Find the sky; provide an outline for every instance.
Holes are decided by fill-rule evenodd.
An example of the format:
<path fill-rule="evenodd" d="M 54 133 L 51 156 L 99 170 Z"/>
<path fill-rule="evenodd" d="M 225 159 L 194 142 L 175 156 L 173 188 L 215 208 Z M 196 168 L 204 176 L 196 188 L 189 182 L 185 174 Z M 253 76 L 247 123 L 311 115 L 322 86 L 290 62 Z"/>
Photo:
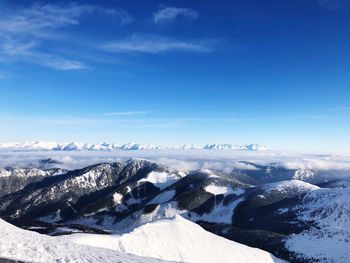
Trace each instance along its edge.
<path fill-rule="evenodd" d="M 170 0 L 126 1 L 116 0 L 94 1 L 0 1 L 0 142 L 39 140 L 67 142 L 75 140 L 89 143 L 106 142 L 124 143 L 131 142 L 164 145 L 190 143 L 200 145 L 211 143 L 259 143 L 274 149 L 297 151 L 350 152 L 350 0 L 238 0 L 216 1 Z"/>

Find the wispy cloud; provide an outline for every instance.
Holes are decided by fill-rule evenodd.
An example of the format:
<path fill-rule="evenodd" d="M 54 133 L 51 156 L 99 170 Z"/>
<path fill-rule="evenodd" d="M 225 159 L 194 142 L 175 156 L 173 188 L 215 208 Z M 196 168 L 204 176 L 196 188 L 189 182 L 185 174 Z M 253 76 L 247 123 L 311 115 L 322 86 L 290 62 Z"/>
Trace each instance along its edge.
<path fill-rule="evenodd" d="M 139 115 L 143 115 L 151 113 L 151 111 L 147 111 L 143 110 L 145 111 L 130 111 L 114 112 L 107 112 L 103 114 L 106 116 L 122 116 Z"/>
<path fill-rule="evenodd" d="M 47 47 L 48 41 L 52 39 L 59 40 L 61 36 L 59 30 L 70 26 L 77 26 L 85 16 L 99 14 L 107 15 L 118 20 L 120 24 L 130 23 L 133 19 L 125 11 L 117 9 L 108 9 L 100 6 L 92 5 L 80 5 L 73 3 L 66 5 L 40 4 L 36 3 L 28 8 L 11 9 L 7 10 L 4 9 L 0 10 L 0 55 L 1 59 L 13 62 L 23 61 L 61 70 L 73 70 L 86 68 L 83 62 L 68 58 L 50 51 Z"/>
<path fill-rule="evenodd" d="M 169 52 L 174 51 L 201 52 L 209 52 L 213 50 L 214 46 L 217 41 L 213 40 L 209 40 L 183 41 L 159 36 L 155 35 L 143 35 L 135 34 L 130 37 L 125 39 L 113 41 L 102 45 L 102 48 L 107 51 L 112 52 L 119 53 L 128 52 L 147 53 L 152 54 Z"/>
<path fill-rule="evenodd" d="M 328 9 L 335 10 L 341 9 L 344 5 L 345 0 L 318 0 L 318 2 L 320 6 Z"/>
<path fill-rule="evenodd" d="M 199 16 L 198 12 L 192 9 L 188 8 L 168 7 L 163 7 L 154 14 L 153 19 L 154 23 L 158 23 L 169 22 L 173 21 L 181 17 L 190 20 L 196 20 Z"/>
<path fill-rule="evenodd" d="M 0 80 L 8 79 L 12 77 L 12 74 L 8 72 L 0 71 Z"/>
<path fill-rule="evenodd" d="M 87 68 L 83 63 L 78 61 L 65 58 L 56 54 L 38 51 L 37 48 L 39 45 L 36 41 L 24 42 L 19 42 L 12 40 L 7 40 L 0 44 L 2 54 L 6 56 L 8 60 L 18 61 L 22 61 L 40 65 L 60 70 L 73 70 Z"/>
<path fill-rule="evenodd" d="M 7 130 L 16 127 L 21 127 L 21 129 L 26 129 L 29 127 L 57 127 L 62 128 L 62 125 L 71 128 L 75 127 L 81 129 L 85 129 L 88 127 L 109 127 L 116 126 L 114 127 L 161 128 L 167 128 L 180 127 L 190 125 L 201 125 L 209 123 L 234 123 L 241 120 L 237 118 L 233 118 L 211 117 L 212 118 L 196 117 L 156 118 L 152 118 L 144 116 L 150 113 L 152 111 L 127 111 L 125 112 L 110 112 L 103 114 L 107 117 L 62 116 L 49 116 L 51 117 L 33 116 L 17 115 L 6 113 L 0 114 L 0 130 Z M 116 118 L 109 118 L 112 116 Z"/>
<path fill-rule="evenodd" d="M 119 19 L 120 23 L 124 24 L 132 22 L 132 18 L 126 11 L 119 9 L 110 9 L 95 5 L 80 5 L 73 3 L 67 5 L 35 4 L 28 8 L 19 9 L 15 11 L 13 10 L 4 10 L 1 12 L 0 27 L 0 31 L 12 34 L 17 34 L 19 33 L 27 35 L 36 35 L 42 37 L 52 37 L 51 30 L 74 25 L 78 25 L 83 17 L 92 14 L 98 14 L 109 15 Z"/>
<path fill-rule="evenodd" d="M 315 120 L 323 120 L 332 119 L 333 117 L 332 115 L 328 114 L 297 114 L 290 116 L 290 117 L 298 119 Z"/>
<path fill-rule="evenodd" d="M 328 110 L 335 111 L 346 111 L 350 110 L 350 106 L 341 106 L 337 107 L 333 107 Z"/>

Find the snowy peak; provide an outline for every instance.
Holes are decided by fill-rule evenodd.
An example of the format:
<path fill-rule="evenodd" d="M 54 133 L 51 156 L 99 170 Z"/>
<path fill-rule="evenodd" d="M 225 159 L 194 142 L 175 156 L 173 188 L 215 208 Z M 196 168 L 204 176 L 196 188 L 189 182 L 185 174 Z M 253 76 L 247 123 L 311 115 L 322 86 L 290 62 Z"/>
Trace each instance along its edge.
<path fill-rule="evenodd" d="M 0 143 L 0 148 L 11 149 L 35 149 L 55 149 L 59 147 L 61 145 L 57 143 L 49 141 L 30 141 L 28 142 L 20 143 L 14 142 L 10 142 Z"/>
<path fill-rule="evenodd" d="M 145 144 L 129 143 L 121 145 L 114 143 L 106 143 L 108 142 L 93 144 L 76 142 L 76 141 L 68 143 L 60 143 L 48 141 L 29 141 L 31 142 L 17 143 L 0 143 L 0 149 L 7 150 L 43 150 L 66 151 L 79 151 L 83 150 L 94 151 L 105 151 L 122 150 L 126 151 L 145 150 L 191 150 L 195 149 L 214 150 L 227 150 L 250 151 L 265 151 L 269 149 L 265 146 L 257 144 L 246 144 L 242 145 L 232 144 L 208 144 L 202 147 L 199 147 L 192 144 L 161 146 Z"/>
<path fill-rule="evenodd" d="M 129 143 L 124 145 L 123 145 L 118 149 L 125 150 L 149 150 L 158 149 L 158 147 L 156 146 L 143 144 Z"/>
<path fill-rule="evenodd" d="M 257 144 L 246 144 L 242 145 L 232 144 L 208 144 L 204 146 L 203 149 L 212 150 L 239 150 L 258 151 L 265 151 L 269 149 L 265 146 Z"/>

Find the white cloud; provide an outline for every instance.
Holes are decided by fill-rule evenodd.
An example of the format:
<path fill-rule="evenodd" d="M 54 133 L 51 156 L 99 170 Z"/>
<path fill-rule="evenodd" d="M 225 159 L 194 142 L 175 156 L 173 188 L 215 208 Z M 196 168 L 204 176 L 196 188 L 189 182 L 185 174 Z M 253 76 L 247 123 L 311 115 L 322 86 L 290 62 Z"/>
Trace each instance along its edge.
<path fill-rule="evenodd" d="M 0 72 L 0 80 L 8 79 L 12 77 L 12 74 L 7 72 L 1 71 Z"/>
<path fill-rule="evenodd" d="M 346 160 L 339 158 L 331 157 L 333 158 L 301 158 L 298 160 L 293 160 L 282 162 L 281 163 L 282 166 L 291 169 L 308 169 L 327 170 L 333 170 L 331 169 L 340 170 L 346 170 L 350 169 L 350 159 L 346 159 Z"/>
<path fill-rule="evenodd" d="M 66 5 L 39 4 L 35 4 L 28 8 L 24 8 L 16 10 L 5 10 L 1 12 L 0 25 L 0 32 L 12 34 L 17 34 L 34 35 L 42 37 L 53 37 L 51 30 L 79 24 L 83 16 L 99 13 L 116 17 L 119 19 L 121 24 L 130 23 L 132 20 L 131 16 L 123 10 L 117 9 L 110 9 L 99 6 L 91 5 L 80 5 L 73 3 Z"/>
<path fill-rule="evenodd" d="M 47 47 L 47 42 L 53 39 L 56 41 L 64 37 L 59 30 L 71 26 L 79 25 L 84 16 L 99 14 L 107 15 L 113 18 L 117 18 L 120 24 L 130 23 L 132 19 L 125 11 L 117 9 L 109 9 L 93 5 L 80 5 L 72 3 L 65 5 L 41 4 L 34 4 L 28 8 L 8 9 L 4 9 L 0 10 L 0 56 L 3 61 L 12 62 L 24 62 L 36 64 L 60 70 L 73 70 L 87 68 L 83 63 L 74 59 L 67 58 L 59 54 L 50 51 Z"/>
<path fill-rule="evenodd" d="M 273 164 L 290 169 L 306 169 L 329 170 L 350 170 L 350 155 L 325 155 L 278 152 L 252 152 L 230 151 L 211 151 L 198 149 L 196 150 L 154 150 L 132 151 L 104 152 L 87 151 L 75 152 L 49 152 L 45 151 L 25 152 L 12 152 L 0 151 L 0 168 L 8 166 L 25 167 L 29 165 L 35 165 L 40 160 L 50 157 L 58 161 L 63 162 L 61 168 L 73 169 L 82 168 L 92 164 L 104 162 L 113 162 L 121 159 L 138 158 L 147 159 L 167 166 L 171 168 L 187 171 L 201 169 L 210 169 L 226 173 L 230 173 L 234 169 L 239 169 L 256 170 L 257 168 L 247 163 L 243 163 L 240 161 L 246 161 L 262 165 Z"/>
<path fill-rule="evenodd" d="M 188 171 L 201 169 L 201 166 L 199 162 L 198 161 L 188 160 L 184 160 L 171 158 L 165 157 L 162 157 L 153 159 L 155 161 L 159 163 L 167 166 L 171 168 L 183 171 Z"/>
<path fill-rule="evenodd" d="M 131 111 L 115 112 L 108 112 L 104 113 L 104 115 L 109 116 L 122 116 L 139 115 L 143 115 L 151 113 L 151 111 L 147 111 L 143 110 L 144 111 Z"/>
<path fill-rule="evenodd" d="M 34 58 L 33 62 L 50 67 L 55 69 L 62 70 L 69 70 L 86 69 L 87 67 L 86 65 L 81 62 L 75 60 L 71 60 L 56 56 L 52 55 L 36 53 L 38 54 L 32 54 L 32 59 Z"/>
<path fill-rule="evenodd" d="M 82 69 L 87 67 L 83 63 L 75 60 L 64 58 L 58 55 L 37 51 L 39 44 L 37 41 L 33 41 L 25 42 L 16 41 L 12 40 L 0 41 L 1 53 L 9 59 L 7 60 L 13 60 L 14 62 L 21 61 L 27 62 L 44 66 L 60 70 L 69 70 Z"/>
<path fill-rule="evenodd" d="M 188 8 L 168 7 L 164 7 L 155 13 L 153 17 L 153 22 L 158 23 L 169 22 L 175 20 L 180 17 L 182 17 L 190 20 L 194 20 L 198 18 L 199 16 L 198 12 L 194 10 Z"/>
<path fill-rule="evenodd" d="M 102 47 L 104 50 L 117 53 L 129 52 L 144 53 L 156 54 L 157 53 L 163 53 L 173 51 L 202 52 L 211 52 L 216 41 L 209 40 L 191 41 L 184 41 L 172 39 L 155 35 L 143 35 L 135 34 L 130 37 L 125 39 L 113 41 L 105 44 Z"/>

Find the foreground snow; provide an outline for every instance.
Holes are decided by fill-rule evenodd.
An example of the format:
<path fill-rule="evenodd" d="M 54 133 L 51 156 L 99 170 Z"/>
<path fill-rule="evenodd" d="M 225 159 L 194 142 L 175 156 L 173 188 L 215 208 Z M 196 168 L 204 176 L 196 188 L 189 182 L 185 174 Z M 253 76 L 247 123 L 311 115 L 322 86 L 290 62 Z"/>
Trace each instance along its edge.
<path fill-rule="evenodd" d="M 180 216 L 176 216 L 172 218 L 157 220 L 153 222 L 145 224 L 128 233 L 118 235 L 73 234 L 73 235 L 59 237 L 63 241 L 72 241 L 77 244 L 94 246 L 111 249 L 115 251 L 131 253 L 136 255 L 148 257 L 155 257 L 161 259 L 182 262 L 198 262 L 203 263 L 208 262 L 212 262 L 263 263 L 276 262 L 281 263 L 285 261 L 276 258 L 269 253 L 259 249 L 249 247 L 223 238 L 206 231 L 196 224 L 185 219 Z"/>
<path fill-rule="evenodd" d="M 93 262 L 100 263 L 104 262 L 116 263 L 120 262 L 127 263 L 136 263 L 141 262 L 146 263 L 165 262 L 160 260 L 145 258 L 120 252 L 113 251 L 106 248 L 95 248 L 88 246 L 75 244 L 66 239 L 56 238 L 43 235 L 33 232 L 20 229 L 0 219 L 0 259 L 4 258 L 29 262 L 43 262 L 47 263 L 54 262 L 77 262 L 82 263 L 87 262 L 91 263 Z"/>
<path fill-rule="evenodd" d="M 0 219 L 0 259 L 4 258 L 29 262 L 107 262 L 116 263 L 120 262 L 127 263 L 142 262 L 147 263 L 171 261 L 182 262 L 229 262 L 246 263 L 250 262 L 267 263 L 274 262 L 281 263 L 285 262 L 276 258 L 269 253 L 259 249 L 249 247 L 220 237 L 206 231 L 199 226 L 179 216 L 172 217 L 174 218 L 157 220 L 140 226 L 132 231 L 121 235 L 72 234 L 67 236 L 53 237 L 39 234 L 35 232 L 20 229 Z"/>

